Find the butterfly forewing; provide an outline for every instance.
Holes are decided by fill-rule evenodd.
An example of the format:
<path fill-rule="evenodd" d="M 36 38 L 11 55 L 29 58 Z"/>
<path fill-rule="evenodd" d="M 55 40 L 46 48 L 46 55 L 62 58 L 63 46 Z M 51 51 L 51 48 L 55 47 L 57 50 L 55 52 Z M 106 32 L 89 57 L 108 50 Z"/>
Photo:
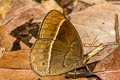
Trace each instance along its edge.
<path fill-rule="evenodd" d="M 83 57 L 82 59 L 83 52 L 82 48 L 82 44 L 79 36 L 73 25 L 63 16 L 63 14 L 55 10 L 51 11 L 50 11 L 44 19 L 44 20 L 41 27 L 39 35 L 39 38 L 35 43 L 32 48 L 30 57 L 31 65 L 32 69 L 38 74 L 41 76 L 45 76 L 56 75 L 60 74 L 65 73 L 72 70 L 76 67 L 75 65 L 77 64 L 78 67 L 82 65 Z"/>
<path fill-rule="evenodd" d="M 45 18 L 43 24 L 42 22 L 42 27 L 40 31 L 40 36 L 38 37 L 43 38 L 47 38 L 55 40 L 56 37 L 58 32 L 59 32 L 60 26 L 64 21 L 65 21 L 64 16 L 59 16 L 59 13 L 51 12 L 45 16 L 47 17 Z"/>

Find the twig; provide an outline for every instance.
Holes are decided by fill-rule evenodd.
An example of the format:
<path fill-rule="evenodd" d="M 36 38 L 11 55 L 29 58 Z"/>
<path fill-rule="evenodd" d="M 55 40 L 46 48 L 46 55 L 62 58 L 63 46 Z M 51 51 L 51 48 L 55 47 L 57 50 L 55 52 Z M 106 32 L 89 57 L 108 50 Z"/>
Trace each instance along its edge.
<path fill-rule="evenodd" d="M 115 15 L 115 28 L 114 26 L 115 30 L 116 41 L 119 45 L 120 44 L 119 37 L 119 25 L 118 16 L 118 12 L 116 12 Z"/>

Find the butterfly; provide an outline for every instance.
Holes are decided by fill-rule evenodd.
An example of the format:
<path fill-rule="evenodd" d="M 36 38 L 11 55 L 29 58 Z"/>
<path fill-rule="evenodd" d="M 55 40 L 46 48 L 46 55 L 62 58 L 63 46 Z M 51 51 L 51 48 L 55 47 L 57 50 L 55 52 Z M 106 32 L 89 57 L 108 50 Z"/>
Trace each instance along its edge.
<path fill-rule="evenodd" d="M 37 40 L 36 41 L 33 45 L 30 54 L 30 63 L 31 67 L 35 73 L 36 73 L 41 76 L 50 76 L 62 74 L 70 71 L 76 68 L 78 68 L 86 64 L 87 60 L 88 60 L 88 56 L 84 56 L 83 53 L 83 47 L 82 42 L 79 35 L 77 31 L 70 21 L 60 12 L 56 10 L 52 10 L 46 15 L 42 23 L 39 31 L 39 35 Z"/>

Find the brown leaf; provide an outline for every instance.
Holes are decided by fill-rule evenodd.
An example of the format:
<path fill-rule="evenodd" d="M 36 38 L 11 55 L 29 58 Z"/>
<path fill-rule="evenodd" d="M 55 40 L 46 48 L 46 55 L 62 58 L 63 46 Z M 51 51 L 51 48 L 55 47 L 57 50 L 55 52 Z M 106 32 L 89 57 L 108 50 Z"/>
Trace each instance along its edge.
<path fill-rule="evenodd" d="M 35 74 L 32 70 L 26 70 L 22 69 L 24 70 L 20 69 L 22 70 L 16 69 L 6 69 L 0 68 L 0 79 L 3 80 L 40 80 L 38 79 L 39 77 L 39 76 Z"/>
<path fill-rule="evenodd" d="M 84 77 L 83 78 L 75 79 L 65 79 L 68 80 L 90 80 Z"/>
<path fill-rule="evenodd" d="M 10 19 L 7 18 L 6 20 L 11 20 L 9 21 L 5 21 L 4 26 L 3 26 L 5 30 L 9 33 L 16 28 L 21 25 L 33 18 L 33 19 L 37 20 L 41 20 L 41 19 L 45 13 L 43 10 L 43 7 L 40 5 L 29 5 L 31 6 L 27 6 L 20 8 L 18 11 L 17 9 L 14 15 L 14 12 L 12 16 L 9 16 Z"/>
<path fill-rule="evenodd" d="M 120 79 L 119 74 L 120 76 L 120 66 L 119 68 L 120 64 L 120 57 L 119 59 L 120 53 L 119 55 L 120 51 L 120 47 L 118 48 L 113 52 L 112 53 L 112 54 L 108 56 L 108 57 L 104 59 L 99 63 L 96 65 L 94 72 L 98 72 L 96 74 L 103 80 L 119 80 Z"/>
<path fill-rule="evenodd" d="M 30 50 L 20 50 L 16 51 L 8 52 L 4 53 L 3 57 L 0 59 L 0 68 L 12 68 L 10 69 L 14 68 L 25 69 L 30 69 L 30 65 L 29 61 L 30 59 L 29 58 Z"/>
<path fill-rule="evenodd" d="M 5 29 L 0 28 L 0 46 L 1 48 L 5 48 L 5 51 L 10 51 L 12 47 L 13 41 L 14 43 L 15 38 L 9 35 L 9 33 L 4 30 Z"/>
<path fill-rule="evenodd" d="M 38 4 L 30 4 L 29 0 L 21 1 L 23 0 L 19 0 L 15 1 L 15 2 L 12 9 L 7 15 L 6 19 L 4 21 L 3 25 L 0 30 L 1 30 L 0 33 L 1 37 L 0 38 L 0 46 L 6 49 L 6 51 L 10 51 L 12 49 L 13 45 L 13 44 L 16 40 L 16 38 L 15 38 L 10 35 L 11 31 L 12 31 L 18 27 L 22 25 L 26 22 L 30 20 L 32 18 L 34 18 L 34 20 L 41 20 L 41 19 L 45 13 L 43 10 L 44 10 L 44 7 L 42 5 Z M 21 49 L 29 49 L 29 47 L 25 45 L 21 45 Z M 19 43 L 23 44 L 22 42 Z"/>
<path fill-rule="evenodd" d="M 83 44 L 92 44 L 94 39 L 96 38 L 96 42 L 97 40 L 96 44 L 102 43 L 115 42 L 115 34 L 114 25 L 115 25 L 114 21 L 115 23 L 114 18 L 115 13 L 117 10 L 119 14 L 120 10 L 120 6 L 119 5 L 115 5 L 108 3 L 103 3 L 105 4 L 101 4 L 90 7 L 88 9 L 78 12 L 75 13 L 75 12 L 70 15 L 71 19 L 71 21 L 74 25 L 78 32 L 82 40 Z M 84 47 L 84 51 L 86 54 L 89 48 L 90 50 L 90 47 Z M 97 39 L 96 37 L 97 35 Z M 95 43 L 94 44 L 95 46 Z"/>
<path fill-rule="evenodd" d="M 13 18 L 14 16 L 17 12 L 18 10 L 26 6 L 34 4 L 33 3 L 33 1 L 31 0 L 12 0 L 12 7 L 9 12 L 8 12 L 6 17 L 5 18 L 4 23 L 10 20 L 12 16 Z M 20 12 L 19 10 L 18 14 Z"/>
<path fill-rule="evenodd" d="M 120 1 L 118 0 L 105 0 L 108 2 L 115 4 L 120 4 Z"/>
<path fill-rule="evenodd" d="M 101 51 L 91 58 L 90 59 L 87 63 L 90 64 L 88 63 L 92 63 L 98 61 L 99 61 L 107 57 L 114 51 L 115 51 L 116 48 L 118 48 L 118 45 L 109 45 L 107 46 Z"/>
<path fill-rule="evenodd" d="M 3 80 L 65 80 L 64 75 L 62 75 L 51 77 L 41 77 L 36 74 L 31 70 L 23 69 L 6 69 L 0 68 L 0 79 Z"/>
<path fill-rule="evenodd" d="M 61 12 L 63 11 L 61 7 L 57 4 L 55 0 L 45 0 L 47 1 L 42 0 L 44 1 L 40 4 L 42 5 L 46 8 L 45 9 L 47 12 L 51 10 L 57 10 Z"/>
<path fill-rule="evenodd" d="M 86 9 L 94 5 L 99 4 L 103 4 L 107 1 L 105 0 L 75 0 L 73 4 L 74 10 L 73 8 L 73 12 L 75 12 Z"/>
<path fill-rule="evenodd" d="M 92 4 L 96 5 L 94 4 L 98 4 L 106 2 L 106 0 L 80 0 L 84 2 L 92 5 Z"/>
<path fill-rule="evenodd" d="M 0 0 L 0 27 L 2 23 L 5 18 L 7 13 L 8 13 L 11 8 L 13 4 L 12 1 L 14 0 Z"/>

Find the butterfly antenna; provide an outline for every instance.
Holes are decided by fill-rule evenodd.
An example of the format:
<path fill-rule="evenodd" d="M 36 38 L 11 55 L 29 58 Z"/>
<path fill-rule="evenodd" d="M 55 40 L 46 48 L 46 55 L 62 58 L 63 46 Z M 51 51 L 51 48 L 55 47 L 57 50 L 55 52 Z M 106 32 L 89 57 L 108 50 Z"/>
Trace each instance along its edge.
<path fill-rule="evenodd" d="M 106 46 L 102 44 L 100 44 L 100 45 L 90 52 L 87 56 L 87 60 L 88 60 L 98 53 L 103 50 Z"/>
<path fill-rule="evenodd" d="M 90 52 L 91 51 L 94 49 L 94 48 L 99 46 L 99 44 L 95 44 L 98 42 L 97 35 L 96 38 L 93 44 L 92 42 L 93 47 L 92 45 Z"/>
<path fill-rule="evenodd" d="M 92 73 L 92 72 L 89 68 L 87 64 L 87 62 L 91 57 L 97 53 L 99 52 L 95 52 L 91 53 L 91 50 L 92 52 L 95 46 L 94 45 L 98 42 L 97 37 L 96 35 L 92 42 L 90 46 L 89 45 L 90 48 L 88 50 L 86 56 L 87 54 L 87 57 L 84 63 L 85 66 L 88 72 Z M 86 60 L 87 60 L 87 61 L 86 62 Z"/>
<path fill-rule="evenodd" d="M 96 43 L 98 42 L 97 37 L 96 35 L 92 42 L 90 46 L 88 47 L 90 47 L 87 52 L 87 54 L 94 49 Z"/>
<path fill-rule="evenodd" d="M 86 68 L 89 73 L 93 73 L 92 72 L 89 68 L 87 64 L 88 60 L 98 53 L 102 50 L 103 50 L 105 46 L 102 44 L 100 44 L 97 48 L 93 48 L 95 44 L 96 44 L 98 40 L 97 41 L 97 36 L 96 36 L 93 41 L 91 47 L 90 45 L 91 49 L 90 49 L 88 54 L 86 54 L 86 58 L 84 64 Z M 91 51 L 90 52 L 90 50 L 91 50 Z"/>

